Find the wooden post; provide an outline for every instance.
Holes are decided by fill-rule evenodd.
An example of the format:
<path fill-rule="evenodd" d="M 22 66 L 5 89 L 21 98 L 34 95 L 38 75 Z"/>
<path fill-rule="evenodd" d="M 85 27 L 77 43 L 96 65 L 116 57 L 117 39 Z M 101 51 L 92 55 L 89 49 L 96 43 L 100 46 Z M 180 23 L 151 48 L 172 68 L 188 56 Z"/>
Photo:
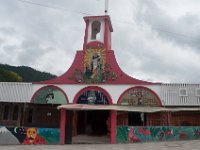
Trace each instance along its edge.
<path fill-rule="evenodd" d="M 63 144 L 65 144 L 65 132 L 66 118 L 66 110 L 65 109 L 61 109 L 60 112 L 60 142 L 61 146 Z"/>
<path fill-rule="evenodd" d="M 116 130 L 117 124 L 116 126 L 117 120 L 116 111 L 114 110 L 112 110 L 110 111 L 111 115 L 111 144 L 116 144 Z"/>

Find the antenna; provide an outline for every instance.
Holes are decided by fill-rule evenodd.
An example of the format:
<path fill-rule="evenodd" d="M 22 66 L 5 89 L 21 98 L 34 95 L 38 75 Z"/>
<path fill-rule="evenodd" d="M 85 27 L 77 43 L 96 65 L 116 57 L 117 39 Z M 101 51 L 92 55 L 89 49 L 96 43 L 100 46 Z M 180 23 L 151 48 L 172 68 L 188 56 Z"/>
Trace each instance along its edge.
<path fill-rule="evenodd" d="M 108 11 L 108 0 L 105 0 L 105 15 L 107 15 Z"/>

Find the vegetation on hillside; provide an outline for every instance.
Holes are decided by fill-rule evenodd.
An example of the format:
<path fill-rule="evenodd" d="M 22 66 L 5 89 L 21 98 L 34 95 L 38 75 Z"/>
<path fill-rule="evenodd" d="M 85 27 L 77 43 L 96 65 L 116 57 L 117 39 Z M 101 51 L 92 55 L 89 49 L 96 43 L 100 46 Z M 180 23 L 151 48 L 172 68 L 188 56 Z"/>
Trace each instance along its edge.
<path fill-rule="evenodd" d="M 49 80 L 56 77 L 56 76 L 49 73 L 43 72 L 38 71 L 30 67 L 24 66 L 12 66 L 5 64 L 0 64 L 0 82 L 36 82 L 40 81 Z"/>

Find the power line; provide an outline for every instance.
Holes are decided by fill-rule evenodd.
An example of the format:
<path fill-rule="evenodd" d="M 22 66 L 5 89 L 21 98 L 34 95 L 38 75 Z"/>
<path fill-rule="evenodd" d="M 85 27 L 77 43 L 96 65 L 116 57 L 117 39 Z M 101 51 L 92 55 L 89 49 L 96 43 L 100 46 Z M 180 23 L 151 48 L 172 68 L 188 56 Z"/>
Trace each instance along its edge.
<path fill-rule="evenodd" d="M 67 9 L 65 8 L 57 7 L 44 4 L 34 2 L 26 0 L 16 0 L 23 3 L 25 3 L 35 5 L 42 7 L 50 8 L 53 9 L 65 11 L 78 14 L 87 15 L 93 15 L 91 14 L 79 11 Z M 199 41 L 198 40 L 193 38 L 193 37 L 186 35 L 185 34 L 177 33 L 170 31 L 162 29 L 156 28 L 157 27 L 152 27 L 152 29 L 160 32 L 163 32 L 174 35 L 181 37 L 187 38 L 195 41 Z M 130 25 L 134 25 L 134 23 L 132 22 L 127 21 L 117 20 L 114 19 L 114 21 L 121 23 Z"/>
<path fill-rule="evenodd" d="M 79 11 L 72 10 L 64 8 L 52 6 L 44 4 L 34 2 L 25 0 L 18 0 L 16 1 L 21 1 L 19 2 L 30 4 L 39 6 L 49 8 L 60 10 L 61 10 L 73 13 L 87 15 L 93 15 L 91 14 Z"/>
<path fill-rule="evenodd" d="M 152 26 L 152 28 L 150 29 L 155 30 L 161 32 L 162 32 L 173 35 L 185 38 L 195 41 L 200 41 L 191 36 L 186 35 L 181 33 L 177 33 L 176 31 L 176 33 L 168 30 L 166 30 Z M 126 21 L 119 20 L 113 19 L 113 21 L 114 21 L 125 24 L 132 26 L 132 25 L 137 26 L 134 22 Z"/>

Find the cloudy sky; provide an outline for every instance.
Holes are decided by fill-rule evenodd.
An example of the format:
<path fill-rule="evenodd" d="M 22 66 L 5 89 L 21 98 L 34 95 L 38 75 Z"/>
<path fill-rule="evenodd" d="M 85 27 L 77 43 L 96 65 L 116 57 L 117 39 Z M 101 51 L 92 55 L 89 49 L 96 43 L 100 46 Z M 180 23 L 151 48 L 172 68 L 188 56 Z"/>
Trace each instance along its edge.
<path fill-rule="evenodd" d="M 200 0 L 109 0 L 109 14 L 111 18 L 114 31 L 112 35 L 112 48 L 115 52 L 118 63 L 124 72 L 136 78 L 149 81 L 161 82 L 184 83 L 200 83 Z M 39 70 L 59 75 L 63 74 L 70 66 L 77 50 L 81 50 L 83 45 L 84 32 L 85 26 L 83 16 L 90 15 L 104 15 L 104 0 L 0 0 L 0 63 L 8 64 L 18 66 L 29 66 Z"/>

